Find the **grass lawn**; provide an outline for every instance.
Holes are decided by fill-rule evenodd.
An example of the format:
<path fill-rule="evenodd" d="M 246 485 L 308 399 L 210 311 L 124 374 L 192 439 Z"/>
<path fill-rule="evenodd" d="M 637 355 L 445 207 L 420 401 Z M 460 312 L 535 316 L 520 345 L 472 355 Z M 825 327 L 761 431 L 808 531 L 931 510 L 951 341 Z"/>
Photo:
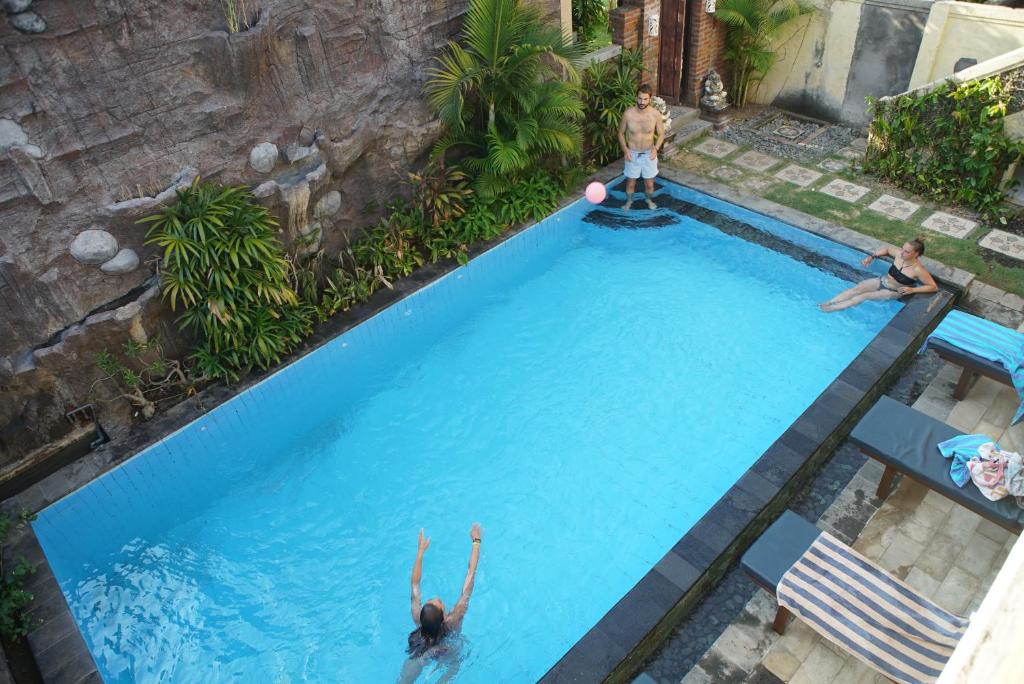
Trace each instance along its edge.
<path fill-rule="evenodd" d="M 935 210 L 949 210 L 945 207 L 898 191 L 896 193 L 922 205 L 907 221 L 892 219 L 866 207 L 883 193 L 894 194 L 893 190 L 885 186 L 872 177 L 854 170 L 840 173 L 825 173 L 809 188 L 801 188 L 770 176 L 783 165 L 778 165 L 764 174 L 756 174 L 743 169 L 744 176 L 730 180 L 718 180 L 741 190 L 753 192 L 746 181 L 754 176 L 768 181 L 758 194 L 772 201 L 896 245 L 921 234 L 925 238 L 927 256 L 975 274 L 981 281 L 1008 292 L 1024 296 L 1024 263 L 1019 267 L 1005 265 L 985 256 L 977 243 L 989 230 L 988 226 L 980 225 L 964 239 L 953 238 L 924 228 L 919 224 Z M 726 165 L 749 148 L 741 147 L 723 160 L 712 159 L 684 147 L 670 163 L 695 173 L 708 174 L 716 168 Z M 859 202 L 850 203 L 816 191 L 834 178 L 840 178 L 872 189 Z M 688 146 L 699 144 L 698 140 L 691 142 Z"/>
<path fill-rule="evenodd" d="M 976 240 L 989 231 L 982 225 L 964 240 L 929 231 L 920 226 L 919 222 L 895 220 L 813 190 L 796 189 L 787 183 L 770 187 L 763 195 L 768 199 L 830 221 L 864 234 L 898 245 L 921 234 L 925 239 L 927 256 L 974 274 L 982 281 L 1005 291 L 1024 296 L 1024 268 L 1009 267 L 983 257 Z M 856 176 L 850 179 L 863 184 L 867 178 L 863 176 Z M 926 216 L 925 209 L 920 209 L 914 218 Z"/>

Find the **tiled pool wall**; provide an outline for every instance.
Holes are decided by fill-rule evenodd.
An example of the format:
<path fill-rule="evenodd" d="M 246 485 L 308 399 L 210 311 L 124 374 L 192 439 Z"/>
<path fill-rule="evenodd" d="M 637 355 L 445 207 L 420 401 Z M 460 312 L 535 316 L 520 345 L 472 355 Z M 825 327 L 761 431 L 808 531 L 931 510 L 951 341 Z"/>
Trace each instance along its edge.
<path fill-rule="evenodd" d="M 398 302 L 299 359 L 173 433 L 40 512 L 33 526 L 56 576 L 68 576 L 79 559 L 115 552 L 115 546 L 137 535 L 152 537 L 175 523 L 178 509 L 201 510 L 228 488 L 254 470 L 270 464 L 300 436 L 359 405 L 394 372 L 394 359 L 414 358 L 481 302 L 480 294 L 499 292 L 566 251 L 577 234 L 571 214 L 551 217 Z M 201 479 L 188 476 L 192 473 L 204 473 Z M 302 405 L 301 413 L 290 409 Z"/>
<path fill-rule="evenodd" d="M 238 414 L 254 410 L 280 429 L 275 432 L 280 441 L 289 436 L 279 411 L 271 411 L 276 399 L 311 391 L 370 392 L 374 368 L 360 353 L 417 334 L 417 343 L 435 331 L 446 315 L 456 315 L 451 287 L 480 286 L 482 277 L 515 279 L 527 256 L 543 259 L 543 243 L 558 245 L 545 231 L 557 230 L 557 215 L 535 226 L 523 228 L 476 249 L 468 269 L 449 264 L 426 266 L 391 290 L 379 292 L 368 304 L 336 317 L 318 329 L 291 363 L 315 363 L 321 380 L 345 357 L 342 387 L 323 381 L 318 387 L 302 387 L 285 377 L 286 366 L 236 387 L 212 387 L 40 483 L 4 504 L 4 510 L 38 510 L 96 478 L 107 481 L 92 495 L 81 494 L 81 509 L 70 496 L 53 509 L 60 515 L 113 530 L 128 512 L 101 512 L 103 487 L 175 489 L 175 473 L 192 467 L 209 467 L 211 483 L 193 496 L 214 496 L 215 484 L 234 474 L 224 463 L 192 461 L 202 449 L 235 447 L 235 440 L 250 440 Z M 638 584 L 545 675 L 545 681 L 625 681 L 740 552 L 785 507 L 785 503 L 876 398 L 873 388 L 897 369 L 951 305 L 953 296 L 945 292 L 929 297 L 915 297 L 796 422 Z M 40 624 L 27 638 L 45 681 L 102 681 L 34 533 L 30 529 L 11 545 L 12 554 L 22 553 L 40 569 L 26 587 L 37 596 L 30 615 Z M 157 525 L 159 507 L 174 500 L 170 493 L 160 501 L 136 495 L 130 512 Z M 142 467 L 132 456 L 147 448 L 162 450 L 167 463 L 159 469 Z M 757 220 L 757 215 L 712 199 L 713 210 L 732 220 Z M 848 247 L 821 243 L 816 250 L 836 263 L 849 263 Z M 795 228 L 784 238 L 797 248 L 822 241 Z M 611 166 L 593 179 L 608 181 L 619 175 Z M 182 428 L 195 420 L 197 435 L 186 437 Z M 320 404 L 325 412 L 339 399 L 326 396 Z M 262 444 L 262 453 L 273 454 L 273 444 Z M 771 219 L 764 219 L 775 232 L 780 232 Z M 168 446 L 178 439 L 184 450 Z"/>

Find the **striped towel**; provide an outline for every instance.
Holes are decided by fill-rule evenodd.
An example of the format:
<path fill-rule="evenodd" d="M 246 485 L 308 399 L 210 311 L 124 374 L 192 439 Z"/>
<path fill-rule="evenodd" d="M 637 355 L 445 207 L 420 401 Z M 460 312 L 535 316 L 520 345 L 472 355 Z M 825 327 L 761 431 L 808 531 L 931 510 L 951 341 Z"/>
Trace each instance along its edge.
<path fill-rule="evenodd" d="M 778 603 L 803 620 L 816 631 L 894 681 L 908 683 L 935 682 L 967 626 L 968 621 L 945 611 L 896 578 L 828 534 L 823 532 L 806 552 L 784 575 L 777 588 Z"/>
<path fill-rule="evenodd" d="M 1022 401 L 1011 423 L 1016 424 L 1024 415 L 1024 334 L 1020 333 L 1001 325 L 957 310 L 949 312 L 943 320 L 928 337 L 920 351 L 924 352 L 932 338 L 941 339 L 968 352 L 1003 366 L 1010 375 L 1014 386 Z"/>

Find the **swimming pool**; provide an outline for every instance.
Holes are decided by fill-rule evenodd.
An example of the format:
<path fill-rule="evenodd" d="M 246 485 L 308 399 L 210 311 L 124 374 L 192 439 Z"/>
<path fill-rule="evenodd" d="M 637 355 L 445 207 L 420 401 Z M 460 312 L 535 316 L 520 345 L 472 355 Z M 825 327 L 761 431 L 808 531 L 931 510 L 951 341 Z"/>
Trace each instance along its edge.
<path fill-rule="evenodd" d="M 895 302 L 861 307 L 842 315 L 821 315 L 812 304 L 845 287 L 861 254 L 673 184 L 662 186 L 659 211 L 620 212 L 578 203 L 518 235 L 308 355 L 41 513 L 34 529 L 105 680 L 216 681 L 231 677 L 361 681 L 397 678 L 409 629 L 408 580 L 419 527 L 433 539 L 425 561 L 424 594 L 455 602 L 469 553 L 468 526 L 477 519 L 486 527 L 477 588 L 465 626 L 459 677 L 502 681 L 538 678 L 662 557 L 861 351 L 900 308 Z"/>

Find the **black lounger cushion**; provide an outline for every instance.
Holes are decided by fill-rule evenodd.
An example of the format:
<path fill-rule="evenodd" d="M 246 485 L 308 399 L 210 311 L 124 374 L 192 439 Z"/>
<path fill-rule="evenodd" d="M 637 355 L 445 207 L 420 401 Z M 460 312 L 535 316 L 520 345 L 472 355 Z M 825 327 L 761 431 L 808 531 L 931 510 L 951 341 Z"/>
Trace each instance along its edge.
<path fill-rule="evenodd" d="M 1024 525 L 1024 511 L 1018 507 L 1012 496 L 994 502 L 985 498 L 973 483 L 958 488 L 949 475 L 950 460 L 943 457 L 937 449 L 937 443 L 963 433 L 948 425 L 883 395 L 851 432 L 849 437 L 852 443 L 877 460 L 909 475 L 934 490 L 987 518 L 1018 530 Z"/>
<path fill-rule="evenodd" d="M 1004 383 L 1012 386 L 1012 380 L 1010 374 L 1001 364 L 984 358 L 964 350 L 942 339 L 934 338 L 928 342 L 929 348 L 955 363 L 966 367 L 971 366 L 985 369 L 988 374 L 1001 378 Z"/>
<path fill-rule="evenodd" d="M 820 532 L 814 525 L 787 509 L 748 549 L 742 557 L 741 562 L 743 569 L 765 587 L 775 588 L 789 569 L 816 540 Z"/>

